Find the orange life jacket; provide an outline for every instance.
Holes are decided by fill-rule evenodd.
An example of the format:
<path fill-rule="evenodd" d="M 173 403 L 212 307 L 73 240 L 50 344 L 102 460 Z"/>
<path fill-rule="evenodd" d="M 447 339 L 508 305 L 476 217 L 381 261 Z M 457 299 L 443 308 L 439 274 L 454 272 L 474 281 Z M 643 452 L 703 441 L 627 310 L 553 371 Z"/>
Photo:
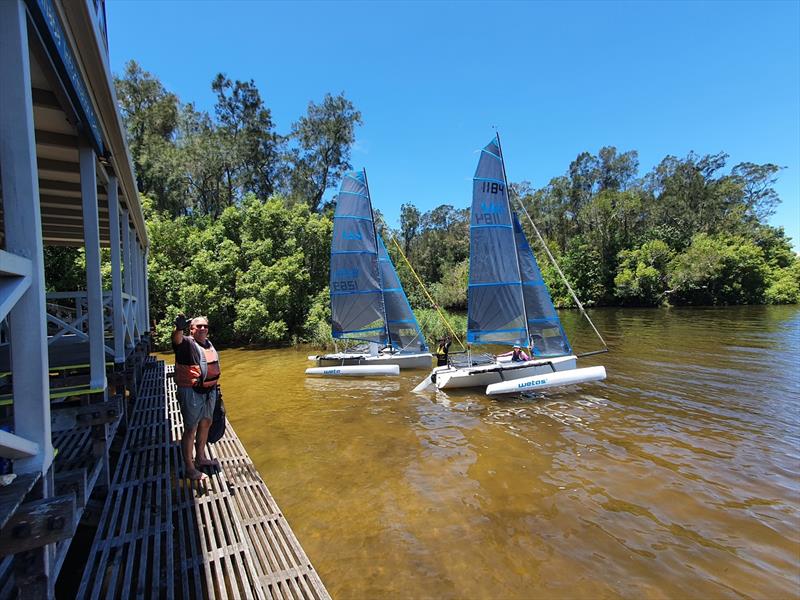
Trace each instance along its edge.
<path fill-rule="evenodd" d="M 204 389 L 210 389 L 216 386 L 221 375 L 218 353 L 209 340 L 209 348 L 202 348 L 192 337 L 187 336 L 192 350 L 191 354 L 195 363 L 191 365 L 175 364 L 175 380 L 178 387 L 191 388 L 200 387 Z M 204 366 L 206 373 L 203 378 Z"/>

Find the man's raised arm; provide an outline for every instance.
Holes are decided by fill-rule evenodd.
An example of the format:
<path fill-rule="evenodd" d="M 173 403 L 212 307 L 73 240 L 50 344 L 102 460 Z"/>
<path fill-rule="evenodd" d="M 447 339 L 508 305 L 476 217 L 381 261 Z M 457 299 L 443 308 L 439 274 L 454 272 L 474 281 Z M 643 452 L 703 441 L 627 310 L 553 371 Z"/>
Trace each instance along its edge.
<path fill-rule="evenodd" d="M 187 324 L 187 319 L 183 314 L 179 314 L 176 318 L 174 323 L 176 328 L 172 335 L 172 343 L 176 346 L 181 344 L 184 338 L 183 332 Z"/>

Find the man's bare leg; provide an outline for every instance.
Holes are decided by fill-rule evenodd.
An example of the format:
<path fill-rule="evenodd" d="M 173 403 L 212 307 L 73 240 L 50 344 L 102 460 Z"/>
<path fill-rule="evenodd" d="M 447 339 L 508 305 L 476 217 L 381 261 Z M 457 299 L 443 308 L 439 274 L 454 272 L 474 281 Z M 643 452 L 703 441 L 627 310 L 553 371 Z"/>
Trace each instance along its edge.
<path fill-rule="evenodd" d="M 218 461 L 209 459 L 206 455 L 206 445 L 209 431 L 212 421 L 211 419 L 201 419 L 198 425 L 195 445 L 196 453 L 195 463 L 198 467 L 209 466 L 219 468 L 219 464 Z"/>
<path fill-rule="evenodd" d="M 200 480 L 206 476 L 195 467 L 192 457 L 192 447 L 198 427 L 195 427 L 185 429 L 181 439 L 181 447 L 184 463 L 186 476 L 190 479 L 195 480 Z"/>

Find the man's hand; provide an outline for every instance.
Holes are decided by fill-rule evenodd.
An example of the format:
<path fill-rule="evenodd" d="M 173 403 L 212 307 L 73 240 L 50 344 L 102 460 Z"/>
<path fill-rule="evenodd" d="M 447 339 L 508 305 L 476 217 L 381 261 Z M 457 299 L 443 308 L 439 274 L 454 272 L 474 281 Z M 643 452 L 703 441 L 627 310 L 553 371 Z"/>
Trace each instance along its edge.
<path fill-rule="evenodd" d="M 186 327 L 187 323 L 187 319 L 184 314 L 179 314 L 176 318 L 174 322 L 176 330 L 184 331 Z"/>

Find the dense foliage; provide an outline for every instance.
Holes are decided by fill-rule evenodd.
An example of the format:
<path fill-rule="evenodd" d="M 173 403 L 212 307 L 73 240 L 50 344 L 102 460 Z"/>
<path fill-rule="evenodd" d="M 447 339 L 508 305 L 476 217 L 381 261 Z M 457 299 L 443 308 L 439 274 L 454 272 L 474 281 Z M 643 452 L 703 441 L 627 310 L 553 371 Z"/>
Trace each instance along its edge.
<path fill-rule="evenodd" d="M 323 195 L 350 169 L 350 150 L 362 116 L 342 93 L 310 104 L 286 135 L 277 132 L 270 113 L 253 81 L 233 81 L 221 73 L 210 85 L 217 98 L 213 116 L 184 103 L 133 61 L 115 82 L 144 203 L 151 245 L 149 263 L 151 314 L 160 343 L 166 343 L 175 313 L 209 315 L 217 341 L 235 343 L 331 342 L 327 283 L 333 204 L 322 204 Z M 773 164 L 740 163 L 726 170 L 727 154 L 668 156 L 649 172 L 640 175 L 637 153 L 604 146 L 596 155 L 583 151 L 564 173 L 537 190 L 525 182 L 512 185 L 513 201 L 529 213 L 576 293 L 585 305 L 706 305 L 800 302 L 800 262 L 783 230 L 765 224 L 779 200 L 773 186 L 781 168 Z M 402 205 L 399 230 L 388 228 L 378 213 L 378 222 L 405 288 L 430 341 L 446 332 L 417 278 L 440 307 L 456 312 L 466 309 L 469 262 L 469 209 L 443 205 L 423 213 L 411 203 Z M 49 288 L 76 289 L 84 277 L 81 251 L 52 247 L 47 254 Z M 520 216 L 557 306 L 572 306 L 574 302 L 522 210 Z M 460 336 L 467 327 L 463 316 L 449 317 Z"/>

